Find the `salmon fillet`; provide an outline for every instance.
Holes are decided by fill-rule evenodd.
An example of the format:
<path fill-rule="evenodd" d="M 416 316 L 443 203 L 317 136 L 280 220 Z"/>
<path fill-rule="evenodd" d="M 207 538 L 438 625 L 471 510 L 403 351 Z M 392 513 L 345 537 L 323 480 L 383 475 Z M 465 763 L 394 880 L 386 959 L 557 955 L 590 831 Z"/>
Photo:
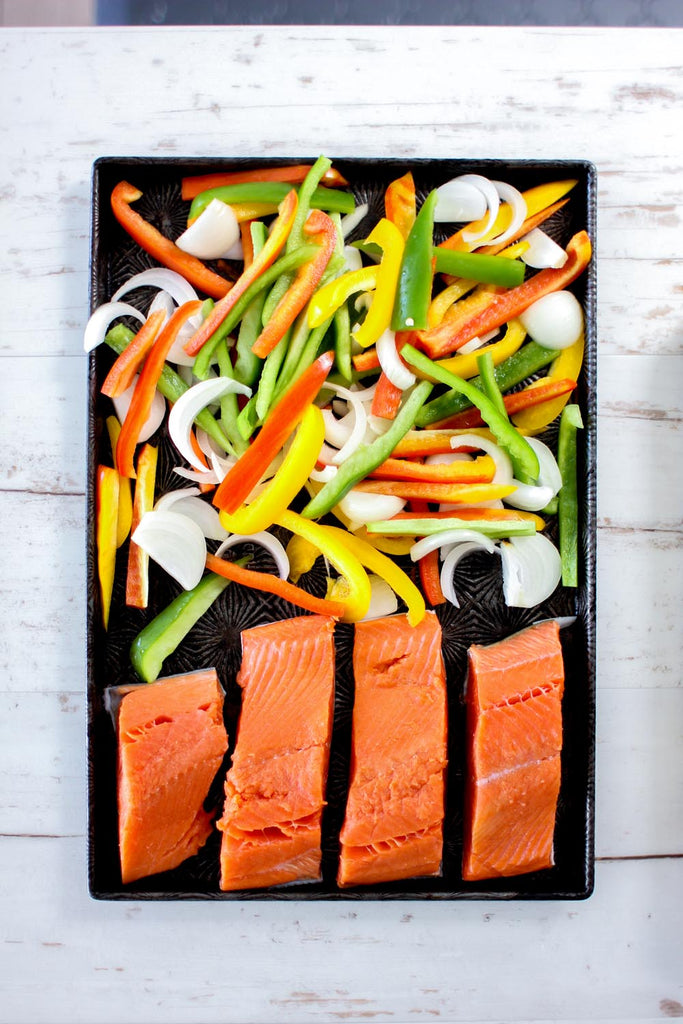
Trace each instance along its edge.
<path fill-rule="evenodd" d="M 227 749 L 228 741 L 223 721 L 223 691 L 213 668 L 133 687 L 122 699 L 118 714 L 118 784 L 119 840 L 122 880 L 126 883 L 176 867 L 202 847 L 212 831 L 212 815 L 204 811 L 203 804 Z"/>
<path fill-rule="evenodd" d="M 564 682 L 564 668 L 557 621 L 552 620 L 535 625 L 493 645 L 470 647 L 468 654 L 469 667 L 467 687 L 468 759 L 463 868 L 463 879 L 473 881 L 536 871 L 553 866 L 553 838 L 561 774 L 562 724 L 561 704 Z"/>
<path fill-rule="evenodd" d="M 242 706 L 231 768 L 226 775 L 224 812 L 217 826 L 222 831 L 221 854 L 221 890 L 263 887 L 304 880 L 316 880 L 320 877 L 322 812 L 324 807 L 333 713 L 335 663 L 333 619 L 314 615 L 284 620 L 242 632 L 242 665 L 237 680 L 243 691 Z"/>
<path fill-rule="evenodd" d="M 439 874 L 442 859 L 447 727 L 446 684 L 441 648 L 441 629 L 436 615 L 429 611 L 420 624 L 412 628 L 403 614 L 356 624 L 353 662 L 355 681 L 350 782 L 345 818 L 340 835 L 341 849 L 338 877 L 340 887 Z"/>

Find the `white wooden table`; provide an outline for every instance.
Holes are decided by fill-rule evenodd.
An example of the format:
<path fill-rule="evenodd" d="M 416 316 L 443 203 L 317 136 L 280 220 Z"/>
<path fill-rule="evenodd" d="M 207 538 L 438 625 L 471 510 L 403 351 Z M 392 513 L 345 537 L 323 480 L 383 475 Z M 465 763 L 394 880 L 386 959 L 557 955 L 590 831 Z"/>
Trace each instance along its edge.
<path fill-rule="evenodd" d="M 683 1016 L 683 809 L 681 649 L 682 408 L 683 34 L 680 30 L 310 28 L 7 30 L 0 33 L 0 252 L 2 480 L 0 532 L 3 542 L 1 654 L 0 1019 L 10 1022 L 406 1021 L 652 1021 Z M 301 155 L 592 158 L 599 171 L 599 631 L 596 890 L 586 903 L 260 903 L 112 904 L 90 901 L 86 889 L 84 514 L 86 371 L 80 336 L 87 316 L 90 169 L 99 155 Z"/>

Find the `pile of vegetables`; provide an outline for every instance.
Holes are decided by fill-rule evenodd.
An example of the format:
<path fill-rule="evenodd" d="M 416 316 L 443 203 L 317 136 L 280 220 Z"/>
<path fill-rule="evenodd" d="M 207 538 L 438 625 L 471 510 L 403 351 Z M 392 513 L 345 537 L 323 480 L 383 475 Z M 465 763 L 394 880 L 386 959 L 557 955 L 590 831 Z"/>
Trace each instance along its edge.
<path fill-rule="evenodd" d="M 509 184 L 470 174 L 456 177 L 420 198 L 410 171 L 387 186 L 384 216 L 374 223 L 327 157 L 312 164 L 184 178 L 181 196 L 189 202 L 187 230 L 170 241 L 132 208 L 142 193 L 124 180 L 113 189 L 110 206 L 122 227 L 160 265 L 135 275 L 92 315 L 84 333 L 87 352 L 103 342 L 117 354 L 101 390 L 114 407 L 107 419 L 113 464 L 97 468 L 97 552 L 103 623 L 107 628 L 118 549 L 128 540 L 126 604 L 147 608 L 150 557 L 183 587 L 180 597 L 145 628 L 132 646 L 132 662 L 143 680 L 155 679 L 167 657 L 230 581 L 279 595 L 299 607 L 350 622 L 396 611 L 401 599 L 413 624 L 421 620 L 427 606 L 458 601 L 453 580 L 457 564 L 475 550 L 501 555 L 505 602 L 530 608 L 545 601 L 560 583 L 573 588 L 578 584 L 577 431 L 582 424 L 578 405 L 570 403 L 584 358 L 583 310 L 569 287 L 589 264 L 592 243 L 582 230 L 562 249 L 540 226 L 569 201 L 575 181 L 553 182 L 520 192 Z M 164 425 L 178 454 L 175 472 L 187 485 L 158 495 L 153 435 Z M 259 572 L 224 555 L 245 540 L 267 549 L 278 572 Z M 326 597 L 310 595 L 298 582 L 322 555 L 330 572 Z M 145 313 L 123 300 L 133 291 L 152 288 L 156 294 Z M 538 435 L 559 418 L 558 458 Z M 546 516 L 559 515 L 559 551 L 545 534 Z M 401 569 L 407 555 L 417 571 Z M 238 266 L 234 281 L 223 273 Z M 277 537 L 290 534 L 286 549 Z"/>

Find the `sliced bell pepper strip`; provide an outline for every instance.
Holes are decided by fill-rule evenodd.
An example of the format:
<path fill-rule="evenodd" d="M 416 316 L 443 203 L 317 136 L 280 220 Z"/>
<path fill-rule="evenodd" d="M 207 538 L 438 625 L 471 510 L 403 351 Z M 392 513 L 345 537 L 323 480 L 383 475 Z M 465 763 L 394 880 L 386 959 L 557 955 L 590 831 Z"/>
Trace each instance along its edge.
<path fill-rule="evenodd" d="M 237 427 L 237 417 L 239 413 L 237 394 L 233 392 L 228 392 L 220 399 L 220 418 L 221 424 L 232 445 L 235 454 L 239 456 L 246 448 L 246 444 Z M 220 377 L 235 379 L 235 374 L 226 342 L 223 338 L 216 348 L 216 354 Z"/>
<path fill-rule="evenodd" d="M 370 478 L 398 481 L 422 481 L 432 483 L 487 483 L 492 481 L 495 474 L 495 463 L 489 455 L 482 455 L 473 460 L 429 464 L 416 462 L 403 458 L 391 457 L 369 473 Z"/>
<path fill-rule="evenodd" d="M 227 579 L 250 588 L 271 593 L 289 602 L 314 613 L 341 619 L 346 611 L 345 603 L 319 598 L 272 574 L 250 570 L 211 554 L 207 554 L 206 565 L 210 571 Z"/>
<path fill-rule="evenodd" d="M 536 300 L 549 293 L 567 287 L 582 273 L 590 261 L 592 250 L 590 239 L 585 231 L 579 231 L 570 241 L 567 247 L 568 260 L 562 268 L 541 270 L 518 287 L 501 293 L 479 313 L 473 316 L 465 323 L 445 320 L 434 330 L 417 332 L 420 346 L 434 357 L 447 355 L 475 337 L 484 335 L 522 313 Z"/>
<path fill-rule="evenodd" d="M 344 513 L 338 505 L 331 509 L 331 513 L 346 529 L 362 539 L 366 540 L 379 550 L 394 556 L 408 555 L 413 542 L 410 538 L 384 538 L 380 536 L 370 536 L 364 526 L 357 527 L 352 530 L 352 522 Z M 322 488 L 323 484 L 308 479 L 305 487 L 313 498 Z"/>
<path fill-rule="evenodd" d="M 495 376 L 495 370 L 492 358 L 490 352 L 486 352 L 479 355 L 478 360 L 479 375 L 481 380 L 483 392 L 499 413 L 505 420 L 509 421 L 509 417 L 504 403 L 502 393 L 497 383 Z"/>
<path fill-rule="evenodd" d="M 288 507 L 294 498 L 305 485 L 307 479 L 316 462 L 317 457 L 324 440 L 325 426 L 322 411 L 313 403 L 305 411 L 288 452 L 274 476 L 266 485 L 264 490 L 250 503 L 231 514 L 223 511 L 219 514 L 222 525 L 232 533 L 249 535 L 269 528 Z"/>
<path fill-rule="evenodd" d="M 557 379 L 550 379 L 546 376 L 521 391 L 512 393 L 503 397 L 504 406 L 509 416 L 524 410 L 531 410 L 539 404 L 543 404 L 564 395 L 564 402 L 568 400 L 571 393 L 576 387 L 576 381 L 567 378 Z M 482 426 L 484 422 L 478 409 L 473 407 L 459 413 L 442 423 L 442 426 L 453 429 L 464 429 Z M 529 433 L 514 417 L 512 422 L 524 435 Z"/>
<path fill-rule="evenodd" d="M 97 561 L 103 626 L 108 629 L 113 587 L 114 583 L 117 542 L 118 505 L 119 497 L 119 473 L 111 467 L 100 465 L 97 467 L 96 488 L 96 531 Z"/>
<path fill-rule="evenodd" d="M 568 201 L 567 199 L 563 199 L 548 206 L 530 216 L 528 216 L 518 230 L 508 239 L 501 243 L 479 246 L 476 250 L 477 254 L 488 255 L 496 255 L 502 252 L 503 247 L 507 247 L 530 232 L 536 227 L 543 223 L 565 206 Z"/>
<path fill-rule="evenodd" d="M 182 305 L 175 311 L 155 341 L 142 369 L 135 387 L 129 408 L 123 423 L 117 446 L 116 459 L 119 472 L 126 476 L 134 478 L 136 474 L 133 462 L 134 451 L 142 428 L 148 418 L 158 381 L 164 367 L 166 358 L 181 328 L 187 320 L 201 309 L 202 303 L 198 300 L 193 300 Z"/>
<path fill-rule="evenodd" d="M 422 587 L 427 602 L 433 607 L 445 603 L 446 599 L 441 588 L 440 575 L 440 562 L 439 551 L 436 549 L 429 552 L 418 560 L 418 565 Z M 429 516 L 429 504 L 425 501 L 415 499 L 410 503 L 412 512 L 415 516 Z"/>
<path fill-rule="evenodd" d="M 416 343 L 434 358 L 445 356 L 456 350 L 450 340 L 457 335 L 458 331 L 472 320 L 489 309 L 501 294 L 508 293 L 494 285 L 478 285 L 472 292 L 457 302 L 447 311 L 437 326 L 415 333 Z M 459 344 L 465 344 L 464 340 Z"/>
<path fill-rule="evenodd" d="M 220 298 L 230 291 L 230 282 L 210 270 L 202 261 L 180 249 L 131 208 L 130 204 L 140 198 L 144 194 L 126 181 L 122 181 L 114 188 L 111 198 L 111 204 L 114 215 L 123 228 L 146 252 L 163 265 L 181 274 L 189 282 L 197 288 L 213 298 Z"/>
<path fill-rule="evenodd" d="M 350 550 L 346 544 L 342 544 L 329 527 L 309 521 L 291 510 L 287 510 L 278 518 L 278 525 L 307 540 L 321 551 L 342 577 L 343 583 L 337 587 L 337 593 L 343 593 L 344 612 L 342 617 L 344 622 L 355 622 L 363 618 L 368 610 L 371 598 L 371 588 L 367 573 L 358 559 Z"/>
<path fill-rule="evenodd" d="M 131 533 L 134 533 L 145 513 L 153 509 L 158 455 L 158 449 L 146 443 L 141 450 L 138 460 L 132 515 Z M 126 606 L 144 609 L 148 606 L 149 586 L 149 557 L 145 551 L 131 539 L 129 545 L 126 585 Z"/>
<path fill-rule="evenodd" d="M 226 475 L 214 495 L 214 504 L 223 511 L 234 514 L 247 498 L 279 451 L 301 420 L 306 410 L 317 395 L 330 371 L 334 361 L 334 353 L 330 351 L 322 355 L 295 382 L 272 410 L 255 440 Z"/>
<path fill-rule="evenodd" d="M 270 182 L 274 181 L 298 184 L 303 181 L 312 167 L 308 164 L 299 164 L 286 166 L 212 173 L 203 175 L 189 176 L 182 179 L 181 195 L 183 200 L 191 200 L 208 189 L 249 182 Z M 322 177 L 324 184 L 330 186 L 345 186 L 349 184 L 336 168 L 330 167 Z"/>
<path fill-rule="evenodd" d="M 385 192 L 385 217 L 396 225 L 404 239 L 407 239 L 416 220 L 416 194 L 413 176 L 411 172 L 407 172 L 406 174 L 390 183 Z"/>
<path fill-rule="evenodd" d="M 428 327 L 428 311 L 431 298 L 434 269 L 433 244 L 434 213 L 438 198 L 437 190 L 432 190 L 422 205 L 406 241 L 402 257 L 391 321 L 392 330 L 396 332 L 425 329 Z"/>
<path fill-rule="evenodd" d="M 118 515 L 117 522 L 117 548 L 121 547 L 129 535 L 132 521 L 132 505 L 131 484 L 129 478 L 119 475 Z M 112 415 L 107 418 L 106 422 L 113 458 L 115 463 L 116 448 L 121 428 L 121 424 L 116 416 Z"/>
<path fill-rule="evenodd" d="M 229 205 L 251 203 L 263 203 L 280 204 L 290 191 L 295 191 L 288 182 L 248 182 L 242 184 L 238 184 L 208 189 L 196 196 L 192 201 L 188 218 L 195 219 L 210 203 L 214 198 Z M 320 187 L 313 190 L 310 203 L 311 207 L 349 215 L 355 208 L 355 201 L 352 193 L 324 187 Z"/>
<path fill-rule="evenodd" d="M 331 161 L 326 157 L 321 155 L 316 160 L 306 175 L 298 191 L 299 203 L 294 223 L 287 242 L 287 252 L 304 243 L 304 227 L 315 204 L 314 199 L 320 181 L 325 172 L 331 167 Z"/>
<path fill-rule="evenodd" d="M 439 325 L 446 315 L 454 311 L 456 302 L 476 287 L 477 282 L 467 279 L 457 278 L 433 298 L 428 309 L 428 327 L 433 328 Z"/>
<path fill-rule="evenodd" d="M 435 512 L 431 511 L 420 517 L 431 520 L 454 519 L 469 523 L 473 520 L 477 520 L 497 522 L 522 521 L 532 524 L 537 532 L 545 529 L 546 524 L 542 517 L 534 513 L 509 508 L 471 507 L 462 506 L 454 510 Z M 400 512 L 394 518 L 395 520 L 414 519 L 416 515 L 412 512 Z"/>
<path fill-rule="evenodd" d="M 438 365 L 459 377 L 467 379 L 478 375 L 478 358 L 483 354 L 489 351 L 495 367 L 512 355 L 520 348 L 526 337 L 526 331 L 520 320 L 514 319 L 508 322 L 506 333 L 502 339 L 481 347 L 470 353 L 464 354 L 458 354 L 442 360 L 438 360 Z"/>
<path fill-rule="evenodd" d="M 562 582 L 564 586 L 578 587 L 578 541 L 579 519 L 577 472 L 577 430 L 584 427 L 579 405 L 572 404 L 565 407 L 561 412 L 558 440 L 558 455 L 557 460 L 562 478 L 562 484 L 558 497 L 559 546 L 562 571 Z"/>
<path fill-rule="evenodd" d="M 265 244 L 253 261 L 246 267 L 238 280 L 215 306 L 209 315 L 185 346 L 185 350 L 188 355 L 196 355 L 207 341 L 218 329 L 238 301 L 250 286 L 275 260 L 284 246 L 296 213 L 298 202 L 297 194 L 292 190 L 284 197 L 276 220 Z"/>
<path fill-rule="evenodd" d="M 279 302 L 259 337 L 252 347 L 252 353 L 263 359 L 281 339 L 311 297 L 327 266 L 336 246 L 337 240 L 337 232 L 333 221 L 323 211 L 313 210 L 304 226 L 304 233 L 319 242 L 319 250 L 314 258 L 300 268 L 293 282 Z"/>
<path fill-rule="evenodd" d="M 347 384 L 351 383 L 352 379 L 351 352 L 351 325 L 348 307 L 344 304 L 336 310 L 333 319 L 335 338 L 335 359 L 337 370 Z"/>
<path fill-rule="evenodd" d="M 379 269 L 378 265 L 373 265 L 353 271 L 349 271 L 327 283 L 314 294 L 309 305 L 308 320 L 309 327 L 314 328 L 320 325 L 331 316 L 337 309 L 343 305 L 352 294 L 372 290 L 376 287 Z"/>
<path fill-rule="evenodd" d="M 448 453 L 452 452 L 451 438 L 455 436 L 457 431 L 448 429 L 421 430 L 409 431 L 397 445 L 393 453 L 395 459 L 410 459 Z"/>
<path fill-rule="evenodd" d="M 398 442 L 410 428 L 414 426 L 416 416 L 429 395 L 432 385 L 428 382 L 422 381 L 415 386 L 405 399 L 403 404 L 392 424 L 384 434 L 379 436 L 370 444 L 362 444 L 339 468 L 336 474 L 305 507 L 302 514 L 308 518 L 317 518 L 327 513 L 333 506 L 337 505 L 348 491 L 390 456 Z"/>
<path fill-rule="evenodd" d="M 253 261 L 254 257 L 254 246 L 252 234 L 252 230 L 253 220 L 240 222 L 240 234 L 244 267 L 248 268 Z"/>
<path fill-rule="evenodd" d="M 164 310 L 155 310 L 147 319 L 128 346 L 117 358 L 106 377 L 101 389 L 102 393 L 111 398 L 118 397 L 132 384 L 139 369 L 155 341 L 163 323 L 166 315 Z"/>
<path fill-rule="evenodd" d="M 389 379 L 383 370 L 376 386 L 371 409 L 372 415 L 382 418 L 393 420 L 398 411 L 403 393 L 402 389 L 395 386 Z"/>
<path fill-rule="evenodd" d="M 522 411 L 510 410 L 511 416 L 514 411 L 513 422 L 524 434 L 534 434 L 541 431 L 558 417 L 570 397 L 570 392 L 556 392 L 563 397 L 554 398 L 548 395 L 548 400 L 531 407 L 525 407 Z M 585 342 L 583 333 L 574 344 L 562 350 L 551 364 L 546 377 L 530 385 L 523 393 L 529 394 L 536 389 L 542 390 L 545 385 L 568 378 L 578 381 L 583 361 Z"/>
<path fill-rule="evenodd" d="M 496 255 L 486 255 L 478 253 L 466 253 L 435 247 L 433 251 L 435 262 L 435 271 L 460 278 L 507 287 L 515 287 L 523 282 L 525 274 L 525 265 L 519 261 Z"/>
<path fill-rule="evenodd" d="M 382 257 L 377 269 L 376 285 L 370 307 L 362 324 L 351 334 L 361 347 L 366 348 L 375 343 L 390 326 L 404 247 L 404 241 L 398 228 L 389 220 L 382 218 L 368 236 L 367 243 L 380 245 L 382 252 Z"/>
<path fill-rule="evenodd" d="M 367 525 L 368 532 L 389 535 L 427 536 L 460 527 L 475 530 L 489 537 L 496 538 L 531 535 L 536 532 L 534 521 L 522 519 L 493 519 L 486 517 L 468 519 L 458 518 L 457 514 L 446 519 L 434 516 L 415 518 L 403 518 L 395 517 L 390 520 L 372 522 Z"/>
<path fill-rule="evenodd" d="M 296 534 L 292 535 L 286 547 L 286 552 L 290 566 L 289 579 L 296 585 L 300 577 L 312 569 L 321 553 L 311 542 Z"/>
<path fill-rule="evenodd" d="M 517 486 L 488 483 L 472 483 L 456 484 L 421 481 L 388 481 L 362 480 L 355 485 L 355 490 L 363 493 L 386 494 L 407 499 L 417 498 L 430 502 L 462 503 L 467 504 L 502 499 L 513 493 Z"/>
<path fill-rule="evenodd" d="M 257 380 L 261 369 L 262 361 L 252 354 L 251 348 L 260 330 L 263 306 L 267 296 L 263 289 L 246 307 L 240 323 L 235 349 L 236 353 L 234 372 L 235 379 L 250 386 Z M 257 221 L 251 223 L 249 234 L 251 258 L 245 260 L 245 268 L 249 266 L 264 247 L 267 239 L 267 230 L 265 224 Z M 246 253 L 250 252 L 248 246 Z"/>

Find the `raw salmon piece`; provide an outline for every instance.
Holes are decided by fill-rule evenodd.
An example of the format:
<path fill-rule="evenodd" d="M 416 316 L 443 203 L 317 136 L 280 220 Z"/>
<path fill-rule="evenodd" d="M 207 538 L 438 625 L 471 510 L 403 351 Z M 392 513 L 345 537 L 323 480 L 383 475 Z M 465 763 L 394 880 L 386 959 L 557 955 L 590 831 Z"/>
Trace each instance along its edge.
<path fill-rule="evenodd" d="M 250 629 L 242 633 L 243 660 L 237 680 L 243 691 L 242 706 L 232 764 L 225 781 L 225 806 L 218 828 L 222 831 L 221 856 L 221 890 L 262 887 L 320 878 L 322 810 L 324 806 L 334 701 L 334 619 L 320 616 L 305 616 Z"/>
<path fill-rule="evenodd" d="M 204 811 L 203 804 L 227 749 L 228 741 L 223 721 L 223 691 L 213 668 L 133 687 L 122 699 L 118 714 L 118 782 L 119 838 L 122 878 L 124 883 L 174 868 L 201 848 L 211 833 L 213 815 Z"/>
<path fill-rule="evenodd" d="M 463 878 L 470 881 L 512 876 L 553 866 L 553 839 L 561 773 L 562 725 L 561 701 L 564 683 L 564 668 L 557 621 L 551 620 L 531 627 L 490 646 L 472 646 L 468 651 L 469 669 L 467 686 L 468 770 L 463 867 Z"/>
<path fill-rule="evenodd" d="M 410 627 L 404 614 L 356 624 L 353 661 L 355 681 L 350 784 L 344 823 L 340 834 L 341 852 L 338 876 L 339 886 L 377 883 L 405 878 L 439 874 L 442 859 L 447 727 L 445 671 L 441 651 L 441 630 L 436 614 L 429 612 L 417 627 Z"/>

